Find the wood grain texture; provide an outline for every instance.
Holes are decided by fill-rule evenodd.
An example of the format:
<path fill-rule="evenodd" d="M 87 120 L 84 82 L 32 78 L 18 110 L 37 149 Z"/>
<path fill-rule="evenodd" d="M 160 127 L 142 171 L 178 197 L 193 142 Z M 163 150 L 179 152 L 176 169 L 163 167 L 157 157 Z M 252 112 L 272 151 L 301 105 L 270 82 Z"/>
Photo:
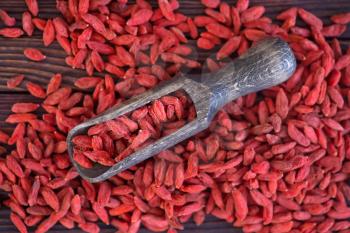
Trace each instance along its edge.
<path fill-rule="evenodd" d="M 72 85 L 76 78 L 87 75 L 82 70 L 74 70 L 64 64 L 65 54 L 56 43 L 47 48 L 43 46 L 40 37 L 40 33 L 36 32 L 32 38 L 8 39 L 0 38 L 0 128 L 8 132 L 13 128 L 12 125 L 6 124 L 5 120 L 10 111 L 12 104 L 18 102 L 38 102 L 38 100 L 30 96 L 25 90 L 23 84 L 18 88 L 14 90 L 8 90 L 6 87 L 6 81 L 11 77 L 18 74 L 24 74 L 27 80 L 42 84 L 46 84 L 51 76 L 55 73 L 63 73 L 63 85 Z M 257 0 L 251 0 L 251 5 L 261 4 L 265 6 L 267 10 L 267 15 L 273 17 L 281 11 L 293 6 L 299 6 L 311 11 L 322 19 L 329 23 L 329 16 L 337 13 L 346 12 L 350 12 L 350 0 L 344 0 Z M 216 219 L 210 216 L 201 227 L 197 227 L 193 222 L 187 223 L 184 233 L 224 233 L 233 232 L 232 225 Z M 0 0 L 0 8 L 5 10 L 17 18 L 17 25 L 20 26 L 20 19 L 22 12 L 26 10 L 24 0 Z M 35 47 L 41 49 L 47 56 L 46 62 L 38 63 L 28 61 L 23 55 L 23 49 L 26 47 Z M 197 15 L 202 13 L 203 9 L 198 0 L 180 0 L 181 4 L 180 11 L 189 16 Z M 55 8 L 55 0 L 39 0 L 40 6 L 40 12 L 39 16 L 43 18 L 52 18 L 58 14 Z M 11 223 L 8 217 L 10 212 L 3 208 L 0 211 L 0 232 L 17 232 L 15 227 Z M 350 28 L 341 36 L 341 43 L 346 46 L 350 44 Z M 65 233 L 72 232 L 58 225 L 53 228 L 50 232 Z M 101 224 L 102 233 L 116 232 L 113 228 Z M 199 60 L 204 60 L 209 54 L 204 51 L 198 51 L 198 56 Z M 149 231 L 142 229 L 141 233 L 148 233 Z M 227 0 L 231 4 L 235 2 L 234 0 Z M 0 193 L 0 198 L 7 194 Z M 73 232 L 80 232 L 77 229 Z M 156 2 L 152 1 L 153 5 Z"/>
<path fill-rule="evenodd" d="M 71 129 L 67 137 L 67 147 L 70 158 L 80 175 L 92 183 L 101 182 L 148 159 L 164 150 L 168 149 L 185 140 L 208 128 L 217 112 L 226 104 L 242 96 L 275 86 L 280 84 L 287 80 L 294 72 L 296 67 L 296 61 L 293 53 L 287 43 L 278 38 L 270 38 L 259 42 L 256 46 L 252 47 L 241 57 L 228 64 L 223 68 L 214 74 L 202 75 L 199 80 L 198 76 L 193 77 L 185 75 L 162 83 L 148 91 L 115 107 L 110 108 L 108 111 L 97 117 L 86 121 Z M 117 118 L 142 107 L 151 102 L 180 89 L 184 90 L 190 97 L 193 102 L 196 109 L 196 119 L 188 123 L 171 134 L 157 140 L 153 143 L 143 148 L 136 151 L 121 161 L 109 167 L 98 164 L 91 168 L 85 168 L 80 166 L 73 158 L 73 145 L 72 140 L 75 136 L 83 134 L 92 126 Z"/>

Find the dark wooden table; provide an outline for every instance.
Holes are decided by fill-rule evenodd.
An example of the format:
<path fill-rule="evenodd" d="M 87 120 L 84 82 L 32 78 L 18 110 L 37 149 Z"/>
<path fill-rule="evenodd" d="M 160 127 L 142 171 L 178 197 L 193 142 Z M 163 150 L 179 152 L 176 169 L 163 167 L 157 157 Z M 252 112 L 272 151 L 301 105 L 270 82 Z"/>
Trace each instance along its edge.
<path fill-rule="evenodd" d="M 60 48 L 57 42 L 46 49 L 43 45 L 39 33 L 30 38 L 26 37 L 18 39 L 8 39 L 0 38 L 0 129 L 11 133 L 12 126 L 4 122 L 8 114 L 13 103 L 24 101 L 37 101 L 27 93 L 23 85 L 15 90 L 10 90 L 6 88 L 6 81 L 11 77 L 18 74 L 24 74 L 26 80 L 34 81 L 36 83 L 47 84 L 50 77 L 55 73 L 62 73 L 63 77 L 63 84 L 71 86 L 76 78 L 87 75 L 82 71 L 74 70 L 65 65 L 64 59 L 66 54 Z M 328 23 L 330 15 L 343 12 L 350 12 L 350 0 L 251 0 L 251 5 L 263 4 L 266 7 L 268 16 L 273 17 L 281 11 L 293 6 L 299 6 L 311 11 Z M 212 217 L 208 217 L 203 225 L 197 227 L 193 222 L 187 223 L 184 233 L 223 233 L 234 232 L 231 224 L 216 219 Z M 0 0 L 0 8 L 5 10 L 17 18 L 17 24 L 20 25 L 22 12 L 26 10 L 24 0 Z M 44 63 L 39 63 L 29 62 L 23 55 L 23 49 L 26 47 L 36 47 L 41 49 L 48 57 Z M 203 10 L 199 0 L 179 0 L 181 4 L 181 12 L 189 16 L 201 14 Z M 39 0 L 40 10 L 40 17 L 45 18 L 51 18 L 59 14 L 55 8 L 55 0 Z M 16 228 L 12 225 L 9 219 L 9 210 L 2 208 L 0 211 L 0 232 L 17 232 Z M 343 46 L 350 45 L 350 28 L 341 37 L 341 42 Z M 64 229 L 62 226 L 57 225 L 49 232 L 58 232 L 63 233 L 72 231 Z M 115 229 L 108 227 L 101 224 L 101 232 L 115 232 Z M 199 52 L 199 59 L 202 60 L 209 55 L 204 52 Z M 145 233 L 150 232 L 142 228 L 141 232 Z M 229 0 L 229 4 L 237 1 Z M 79 232 L 78 230 L 73 232 Z"/>

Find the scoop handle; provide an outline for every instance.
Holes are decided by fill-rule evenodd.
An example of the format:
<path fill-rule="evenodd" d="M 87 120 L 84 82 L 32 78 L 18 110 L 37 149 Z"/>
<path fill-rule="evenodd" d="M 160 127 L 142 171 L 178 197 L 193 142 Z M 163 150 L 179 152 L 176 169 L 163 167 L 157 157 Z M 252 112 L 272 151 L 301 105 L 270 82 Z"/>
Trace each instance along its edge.
<path fill-rule="evenodd" d="M 215 96 L 216 106 L 219 108 L 229 102 L 239 97 L 277 85 L 287 80 L 293 73 L 296 67 L 296 61 L 292 51 L 286 42 L 278 38 L 267 38 L 253 46 L 243 55 L 215 73 L 202 77 L 200 82 L 208 87 Z"/>

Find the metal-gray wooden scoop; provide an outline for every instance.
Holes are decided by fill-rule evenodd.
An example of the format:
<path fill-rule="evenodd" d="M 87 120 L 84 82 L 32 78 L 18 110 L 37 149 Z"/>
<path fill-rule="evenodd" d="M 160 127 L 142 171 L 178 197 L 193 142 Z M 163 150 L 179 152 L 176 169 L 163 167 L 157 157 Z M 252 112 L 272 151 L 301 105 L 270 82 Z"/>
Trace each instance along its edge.
<path fill-rule="evenodd" d="M 199 76 L 194 76 L 180 75 L 168 81 L 162 83 L 153 89 L 126 101 L 122 104 L 116 107 L 110 109 L 98 116 L 78 125 L 70 131 L 67 138 L 68 150 L 70 158 L 72 162 L 81 176 L 91 182 L 97 182 L 102 181 L 139 163 L 168 148 L 173 146 L 207 128 L 218 110 L 227 103 L 239 97 L 277 85 L 287 80 L 295 70 L 296 64 L 295 58 L 287 43 L 277 38 L 268 38 L 249 49 L 246 53 L 217 72 Z M 138 150 L 123 160 L 117 163 L 113 167 L 108 167 L 97 164 L 92 168 L 88 169 L 82 167 L 73 160 L 73 147 L 72 138 L 77 135 L 86 133 L 89 127 L 115 118 L 125 114 L 145 105 L 154 100 L 180 89 L 184 90 L 191 98 L 196 108 L 197 118 L 171 134 L 162 138 L 147 146 Z"/>

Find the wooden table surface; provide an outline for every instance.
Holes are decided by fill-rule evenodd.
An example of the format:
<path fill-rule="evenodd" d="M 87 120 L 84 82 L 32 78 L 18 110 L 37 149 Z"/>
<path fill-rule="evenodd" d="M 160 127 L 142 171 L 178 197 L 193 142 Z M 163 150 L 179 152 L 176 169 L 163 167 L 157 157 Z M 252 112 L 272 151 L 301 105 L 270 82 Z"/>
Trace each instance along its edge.
<path fill-rule="evenodd" d="M 37 32 L 32 38 L 25 37 L 18 39 L 8 39 L 0 38 L 0 128 L 7 132 L 11 132 L 12 127 L 4 122 L 8 114 L 13 103 L 24 101 L 36 101 L 35 98 L 31 97 L 22 86 L 14 90 L 10 90 L 6 88 L 6 81 L 11 77 L 18 74 L 24 74 L 26 80 L 34 81 L 36 83 L 47 84 L 50 77 L 55 73 L 62 73 L 63 77 L 63 84 L 71 86 L 76 78 L 87 75 L 82 71 L 74 70 L 64 64 L 65 53 L 56 42 L 47 49 L 42 43 L 39 32 Z M 251 0 L 251 5 L 263 4 L 267 10 L 266 15 L 273 17 L 281 11 L 293 6 L 299 6 L 309 10 L 327 22 L 329 22 L 329 17 L 335 13 L 350 12 L 350 0 Z M 216 219 L 212 217 L 208 217 L 203 225 L 197 227 L 193 222 L 187 223 L 184 233 L 223 233 L 234 232 L 231 224 Z M 0 8 L 5 10 L 17 18 L 17 24 L 20 25 L 22 12 L 26 10 L 24 0 L 0 0 Z M 203 10 L 199 0 L 179 0 L 181 7 L 180 11 L 189 16 L 201 14 Z M 37 63 L 28 61 L 23 54 L 24 47 L 38 47 L 48 56 L 44 63 Z M 55 0 L 39 0 L 40 12 L 40 17 L 45 18 L 51 18 L 58 15 L 55 5 Z M 0 232 L 17 232 L 16 228 L 12 225 L 8 217 L 9 213 L 8 209 L 0 208 Z M 345 46 L 350 44 L 350 28 L 340 38 L 341 43 Z M 63 233 L 72 231 L 64 229 L 62 226 L 56 226 L 49 232 L 58 232 Z M 101 232 L 115 232 L 115 229 L 101 224 Z M 204 52 L 199 51 L 199 59 L 202 60 L 209 55 Z M 143 229 L 139 232 L 145 233 L 150 231 Z M 229 0 L 228 3 L 236 3 L 232 0 Z M 81 232 L 77 230 L 73 232 Z"/>

